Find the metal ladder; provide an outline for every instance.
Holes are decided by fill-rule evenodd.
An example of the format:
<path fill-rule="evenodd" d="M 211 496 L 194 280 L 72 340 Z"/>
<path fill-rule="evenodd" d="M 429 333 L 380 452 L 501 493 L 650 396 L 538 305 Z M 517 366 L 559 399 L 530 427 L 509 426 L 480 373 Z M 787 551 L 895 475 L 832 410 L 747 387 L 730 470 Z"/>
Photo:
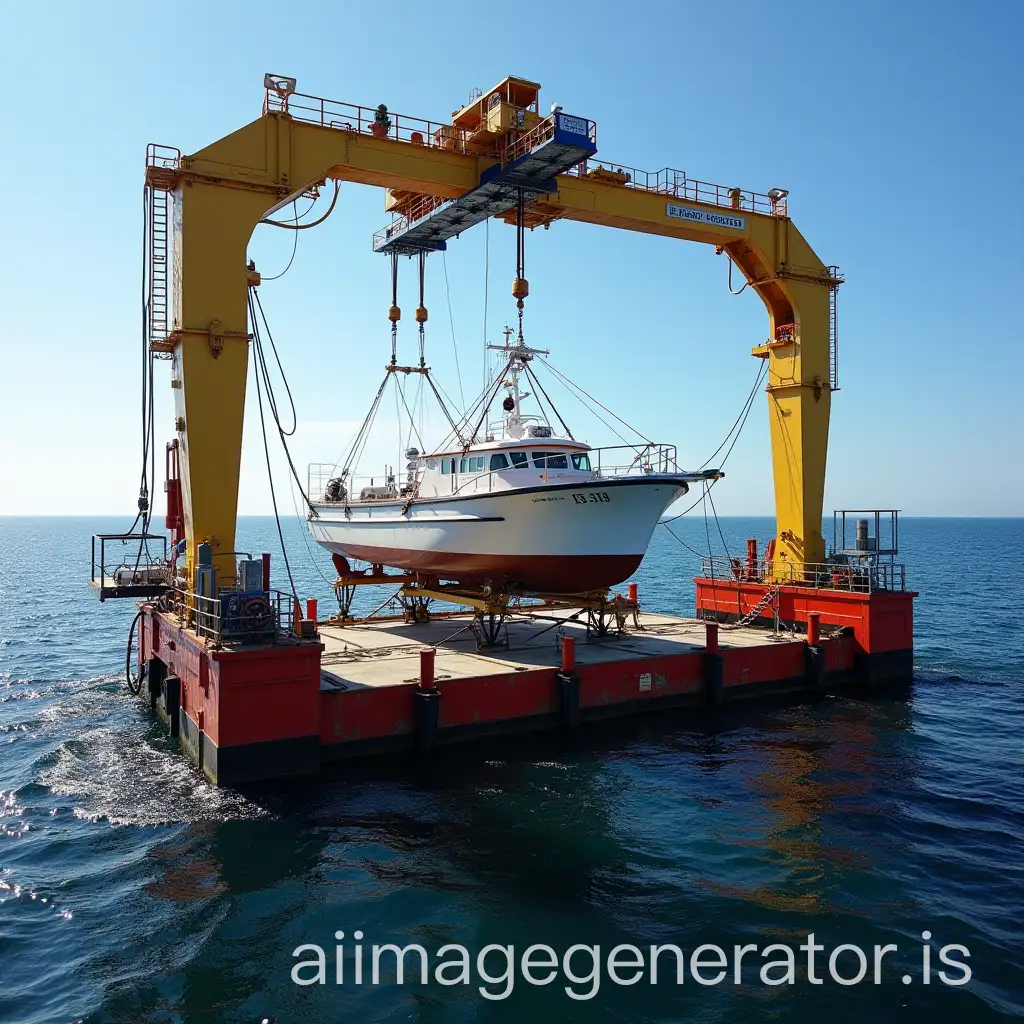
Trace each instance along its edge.
<path fill-rule="evenodd" d="M 828 270 L 833 282 L 830 287 L 829 304 L 829 349 L 830 389 L 834 391 L 839 390 L 838 373 L 838 289 L 844 279 L 838 266 L 830 266 Z"/>
<path fill-rule="evenodd" d="M 169 215 L 170 203 L 168 191 L 154 186 L 149 186 L 149 240 L 148 323 L 150 344 L 165 341 L 168 335 L 169 286 Z"/>

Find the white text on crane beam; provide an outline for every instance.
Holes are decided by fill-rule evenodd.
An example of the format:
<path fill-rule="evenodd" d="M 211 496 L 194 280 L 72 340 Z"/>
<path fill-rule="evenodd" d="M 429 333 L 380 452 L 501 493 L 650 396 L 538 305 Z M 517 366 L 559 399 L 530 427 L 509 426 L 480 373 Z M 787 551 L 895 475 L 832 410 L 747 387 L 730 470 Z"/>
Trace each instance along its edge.
<path fill-rule="evenodd" d="M 691 207 L 666 203 L 666 216 L 691 222 L 707 224 L 719 227 L 725 227 L 741 230 L 745 229 L 745 218 Z"/>

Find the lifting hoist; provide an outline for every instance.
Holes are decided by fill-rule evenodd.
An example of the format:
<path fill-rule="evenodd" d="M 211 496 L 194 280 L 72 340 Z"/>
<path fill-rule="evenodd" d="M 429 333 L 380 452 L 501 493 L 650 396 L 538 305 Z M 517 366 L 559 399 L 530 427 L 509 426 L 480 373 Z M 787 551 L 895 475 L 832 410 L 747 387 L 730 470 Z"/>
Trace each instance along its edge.
<path fill-rule="evenodd" d="M 260 280 L 243 256 L 254 226 L 330 179 L 384 187 L 392 222 L 374 236 L 373 247 L 392 260 L 392 366 L 397 360 L 397 259 L 402 254 L 418 256 L 421 286 L 417 317 L 422 367 L 426 313 L 422 293 L 424 256 L 471 226 L 493 216 L 509 220 L 517 229 L 517 269 L 513 288 L 522 340 L 522 312 L 529 289 L 524 270 L 523 229 L 567 219 L 711 244 L 728 256 L 763 301 L 770 316 L 768 338 L 751 352 L 768 362 L 768 398 L 777 525 L 774 554 L 778 568 L 789 579 L 801 579 L 807 566 L 826 561 L 821 528 L 830 398 L 837 385 L 835 294 L 841 277 L 819 259 L 789 218 L 784 189 L 758 193 L 698 181 L 671 169 L 652 174 L 596 160 L 595 123 L 553 107 L 549 116 L 539 112 L 539 85 L 511 76 L 439 123 L 299 94 L 294 79 L 267 75 L 263 114 L 247 125 L 189 156 L 161 146 L 148 147 L 146 181 L 160 227 L 163 256 L 152 265 L 149 335 L 151 352 L 171 360 L 186 569 L 191 578 L 200 544 L 208 544 L 225 584 L 231 580 L 248 354 L 247 286 Z M 167 204 L 174 202 L 173 288 L 169 281 Z"/>

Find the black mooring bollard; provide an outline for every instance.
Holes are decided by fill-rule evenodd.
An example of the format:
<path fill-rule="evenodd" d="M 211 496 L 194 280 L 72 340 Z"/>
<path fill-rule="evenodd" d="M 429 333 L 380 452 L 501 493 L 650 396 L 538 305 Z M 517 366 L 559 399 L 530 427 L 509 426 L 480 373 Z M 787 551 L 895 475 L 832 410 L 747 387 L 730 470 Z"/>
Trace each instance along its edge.
<path fill-rule="evenodd" d="M 179 716 L 181 704 L 181 682 L 179 676 L 168 674 L 163 681 L 160 701 L 162 709 L 167 721 L 168 731 L 171 737 L 175 738 L 179 737 L 180 725 Z"/>
<path fill-rule="evenodd" d="M 808 688 L 815 691 L 823 689 L 825 678 L 825 660 L 823 647 L 819 645 L 808 645 L 805 650 L 806 666 L 806 680 Z"/>
<path fill-rule="evenodd" d="M 435 649 L 430 647 L 420 649 L 420 682 L 414 693 L 414 699 L 417 749 L 421 751 L 431 750 L 436 744 L 438 732 L 440 693 L 436 686 L 434 675 Z"/>
<path fill-rule="evenodd" d="M 147 690 L 150 701 L 151 712 L 156 710 L 157 702 L 161 694 L 164 680 L 167 672 L 166 665 L 156 657 L 147 658 L 146 669 Z"/>
<path fill-rule="evenodd" d="M 718 624 L 707 622 L 706 627 L 706 648 L 703 665 L 705 690 L 705 704 L 708 709 L 713 711 L 720 709 L 723 699 L 724 659 L 720 653 L 718 638 Z"/>
<path fill-rule="evenodd" d="M 576 728 L 580 721 L 580 677 L 576 674 L 559 671 L 556 676 L 559 698 L 560 722 L 563 729 L 570 730 Z"/>

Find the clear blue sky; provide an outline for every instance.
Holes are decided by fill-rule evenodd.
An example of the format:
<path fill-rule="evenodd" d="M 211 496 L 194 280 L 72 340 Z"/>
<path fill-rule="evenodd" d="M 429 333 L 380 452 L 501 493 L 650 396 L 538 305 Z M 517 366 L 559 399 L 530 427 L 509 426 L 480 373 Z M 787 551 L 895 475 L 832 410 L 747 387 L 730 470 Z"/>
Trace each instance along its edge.
<path fill-rule="evenodd" d="M 676 167 L 699 179 L 756 189 L 788 187 L 793 219 L 825 262 L 841 265 L 849 281 L 841 291 L 842 389 L 834 398 L 826 505 L 897 506 L 911 514 L 1024 515 L 1020 453 L 1024 234 L 1020 54 L 1024 7 L 1018 3 L 667 3 L 597 4 L 574 1 L 539 8 L 445 3 L 343 4 L 296 8 L 276 3 L 74 4 L 2 6 L 5 96 L 0 112 L 0 396 L 0 513 L 132 513 L 136 493 L 141 204 L 145 143 L 156 140 L 192 152 L 259 115 L 266 70 L 298 77 L 300 91 L 439 119 L 509 73 L 543 82 L 542 101 L 597 120 L 600 157 L 644 168 Z M 528 238 L 530 341 L 554 349 L 553 362 L 650 436 L 672 441 L 697 465 L 717 446 L 750 389 L 758 366 L 748 350 L 766 336 L 767 318 L 756 295 L 727 293 L 725 262 L 708 247 L 561 222 Z M 292 271 L 261 293 L 292 381 L 299 412 L 298 461 L 335 460 L 375 390 L 387 355 L 388 263 L 370 250 L 370 235 L 386 221 L 380 190 L 344 185 L 338 209 L 325 226 L 302 234 Z M 484 230 L 482 225 L 451 244 L 446 260 L 466 387 L 481 380 Z M 761 395 L 716 494 L 720 514 L 768 514 L 773 510 L 765 398 Z M 490 224 L 490 335 L 513 318 L 514 234 Z M 441 261 L 430 258 L 428 352 L 450 394 L 456 387 Z M 257 424 L 248 417 L 240 512 L 270 509 Z M 267 276 L 283 268 L 292 247 L 289 233 L 261 227 L 249 250 Z M 173 433 L 165 365 L 160 371 L 157 433 L 160 444 Z M 409 315 L 416 304 L 409 263 L 402 303 Z M 407 314 L 401 342 L 412 356 L 415 337 Z M 591 442 L 614 440 L 595 428 Z"/>

